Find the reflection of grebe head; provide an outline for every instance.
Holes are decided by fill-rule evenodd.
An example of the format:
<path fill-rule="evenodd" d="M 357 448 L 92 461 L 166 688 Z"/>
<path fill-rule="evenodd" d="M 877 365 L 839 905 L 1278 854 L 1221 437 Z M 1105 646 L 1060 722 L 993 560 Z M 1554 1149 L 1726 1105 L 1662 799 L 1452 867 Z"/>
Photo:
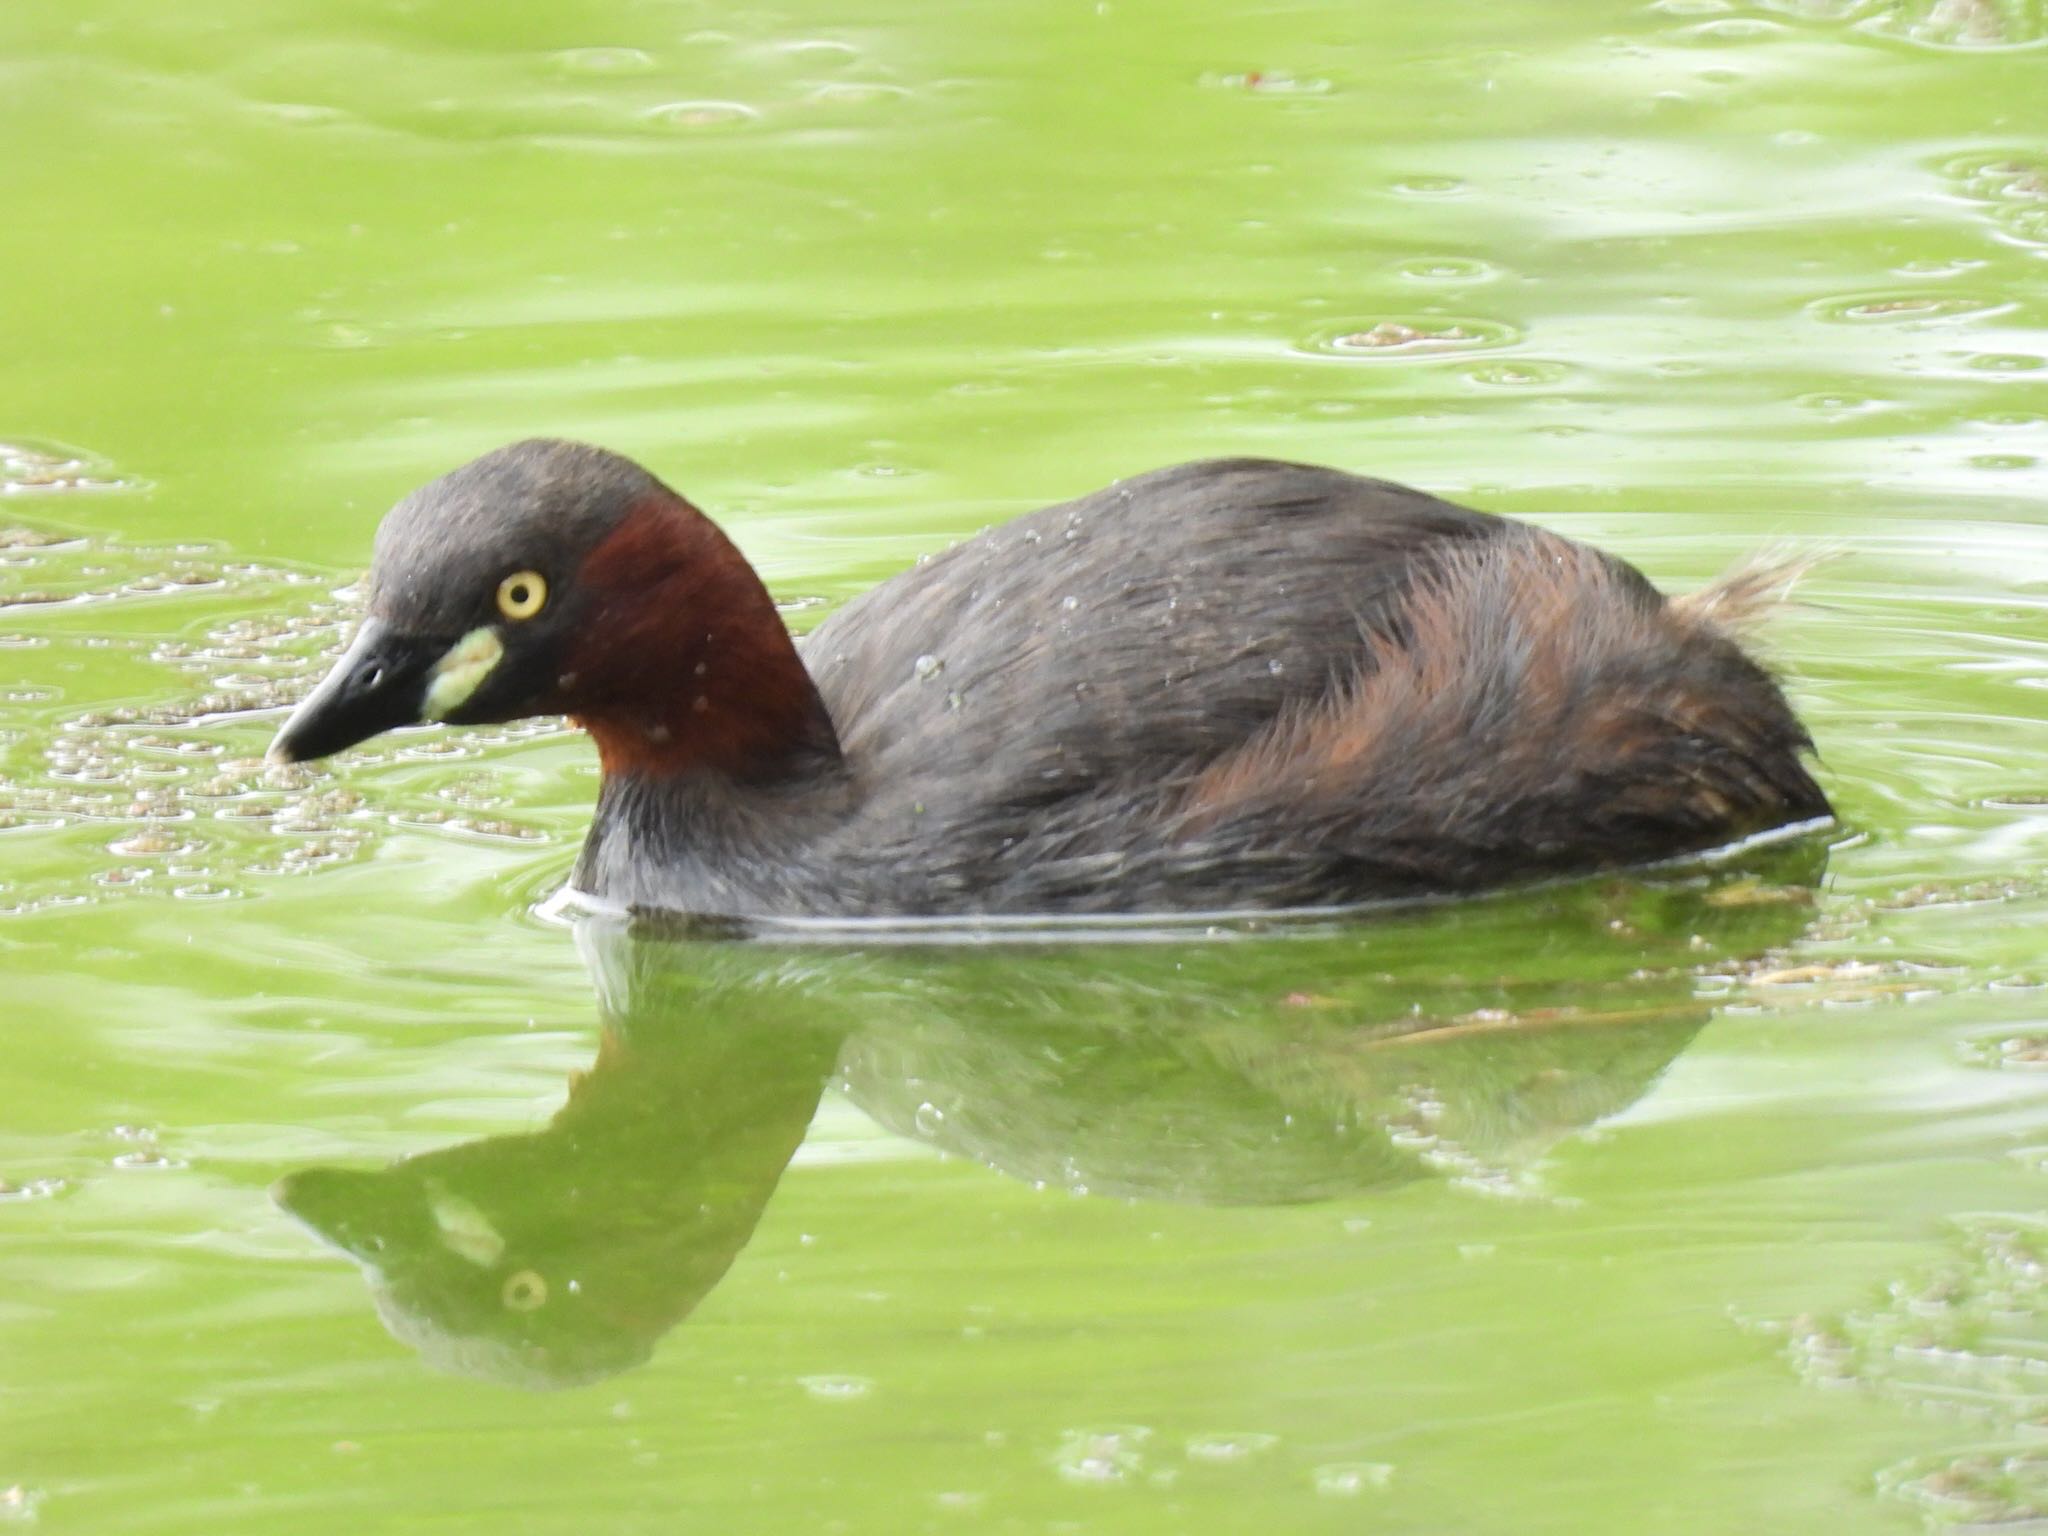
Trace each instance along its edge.
<path fill-rule="evenodd" d="M 830 1057 L 782 1043 L 780 1072 L 750 1057 L 736 1062 L 728 1042 L 700 1030 L 672 1030 L 661 1048 L 633 1048 L 608 1031 L 596 1062 L 550 1125 L 537 1133 L 490 1138 L 422 1154 L 377 1170 L 307 1169 L 281 1179 L 274 1195 L 283 1208 L 361 1265 L 388 1330 L 438 1369 L 531 1387 L 584 1384 L 632 1367 L 715 1286 L 747 1240 L 811 1118 Z"/>
<path fill-rule="evenodd" d="M 360 1261 L 385 1327 L 435 1369 L 535 1388 L 577 1385 L 615 1374 L 643 1362 L 661 1331 L 688 1310 L 718 1276 L 712 1274 L 695 1293 L 648 1298 L 657 1309 L 653 1316 L 637 1315 L 605 1277 L 607 1271 L 640 1267 L 579 1244 L 568 1229 L 511 1238 L 482 1205 L 407 1162 L 381 1171 L 311 1168 L 282 1179 L 275 1193 L 279 1204 L 323 1238 Z"/>

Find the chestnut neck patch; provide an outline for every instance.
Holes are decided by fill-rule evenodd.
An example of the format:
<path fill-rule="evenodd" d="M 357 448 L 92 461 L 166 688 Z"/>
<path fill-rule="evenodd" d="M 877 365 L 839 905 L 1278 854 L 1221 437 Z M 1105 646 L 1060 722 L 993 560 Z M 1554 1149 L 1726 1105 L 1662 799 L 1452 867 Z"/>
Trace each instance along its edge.
<path fill-rule="evenodd" d="M 594 737 L 605 776 L 674 777 L 705 770 L 749 782 L 798 777 L 840 758 L 833 723 L 763 582 L 726 535 L 686 501 L 664 491 L 638 501 L 583 562 L 576 582 L 584 607 L 557 686 L 562 705 Z"/>

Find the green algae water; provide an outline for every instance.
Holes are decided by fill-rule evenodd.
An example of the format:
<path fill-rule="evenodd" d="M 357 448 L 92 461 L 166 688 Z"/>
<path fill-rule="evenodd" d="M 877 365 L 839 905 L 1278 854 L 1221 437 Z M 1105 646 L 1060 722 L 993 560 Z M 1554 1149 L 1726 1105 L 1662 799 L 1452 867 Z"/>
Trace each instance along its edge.
<path fill-rule="evenodd" d="M 1647 5 L 1090 3 L 464 5 L 10 0 L 0 22 L 0 1525 L 68 1532 L 983 1532 L 1852 1533 L 2048 1527 L 2048 13 L 2034 0 L 1669 0 Z M 1839 827 L 1729 859 L 1343 923 L 1219 925 L 947 946 L 844 935 L 734 942 L 553 914 L 596 784 L 588 744 L 556 725 L 404 734 L 310 770 L 266 767 L 263 744 L 346 632 L 376 516 L 411 486 L 492 445 L 536 432 L 588 437 L 641 458 L 726 522 L 800 627 L 927 551 L 1019 511 L 1189 456 L 1269 453 L 1393 477 L 1603 544 L 1678 591 L 1764 543 L 1832 552 L 1766 642 L 1817 739 Z"/>

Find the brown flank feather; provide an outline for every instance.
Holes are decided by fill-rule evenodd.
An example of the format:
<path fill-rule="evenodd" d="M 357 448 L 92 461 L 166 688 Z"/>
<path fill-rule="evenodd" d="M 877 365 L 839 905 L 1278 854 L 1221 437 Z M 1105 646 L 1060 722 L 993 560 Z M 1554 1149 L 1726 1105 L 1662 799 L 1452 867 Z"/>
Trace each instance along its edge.
<path fill-rule="evenodd" d="M 1239 834 L 1249 826 L 1316 828 L 1335 840 L 1369 827 L 1359 853 L 1400 866 L 1404 848 L 1442 870 L 1461 847 L 1472 884 L 1495 883 L 1509 864 L 1526 876 L 1598 853 L 1616 863 L 1639 857 L 1653 827 L 1665 848 L 1691 840 L 1703 847 L 1802 815 L 1825 814 L 1825 802 L 1795 758 L 1805 736 L 1765 673 L 1737 649 L 1723 627 L 1756 616 L 1786 582 L 1783 564 L 1742 568 L 1689 602 L 1668 603 L 1633 570 L 1595 551 L 1530 527 L 1445 552 L 1367 642 L 1368 667 L 1317 705 L 1286 712 L 1258 736 L 1199 771 L 1175 806 L 1177 836 L 1198 839 Z"/>

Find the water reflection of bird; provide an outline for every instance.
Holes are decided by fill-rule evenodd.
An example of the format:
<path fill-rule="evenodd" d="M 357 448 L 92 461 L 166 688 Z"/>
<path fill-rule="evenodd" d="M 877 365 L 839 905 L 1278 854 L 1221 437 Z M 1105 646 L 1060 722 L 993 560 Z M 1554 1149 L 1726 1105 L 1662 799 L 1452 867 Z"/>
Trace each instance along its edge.
<path fill-rule="evenodd" d="M 591 1381 L 634 1365 L 715 1286 L 747 1243 L 830 1080 L 885 1127 L 1021 1178 L 1102 1194 L 1203 1203 L 1273 1203 L 1349 1196 L 1435 1174 L 1508 1182 L 1557 1139 L 1636 1100 L 1707 1019 L 1691 978 L 1699 955 L 1749 956 L 1793 937 L 1807 915 L 1803 847 L 1776 850 L 1762 874 L 1688 872 L 1593 883 L 1336 929 L 1219 941 L 859 949 L 675 940 L 596 918 L 578 928 L 605 1016 L 599 1054 L 548 1127 L 429 1151 L 376 1171 L 306 1169 L 280 1182 L 281 1204 L 363 1265 L 386 1325 L 436 1367 L 536 1386 Z"/>
<path fill-rule="evenodd" d="M 1179 465 L 1017 519 L 908 570 L 828 618 L 798 652 L 757 574 L 711 521 L 634 463 L 583 444 L 528 442 L 496 451 L 405 498 L 379 528 L 366 618 L 348 652 L 286 724 L 272 750 L 287 762 L 321 757 L 398 726 L 571 714 L 590 729 L 606 776 L 576 884 L 632 907 L 747 916 L 1185 911 L 1314 906 L 1478 889 L 1673 856 L 1829 813 L 1802 761 L 1808 737 L 1771 678 L 1742 651 L 1726 624 L 1765 584 L 1739 580 L 1672 602 L 1624 562 L 1543 530 L 1339 471 L 1248 459 Z"/>
<path fill-rule="evenodd" d="M 810 1122 L 839 1043 L 829 1031 L 760 1019 L 736 1029 L 730 1016 L 646 1009 L 608 1020 L 594 1064 L 572 1081 L 567 1102 L 543 1131 L 471 1141 L 406 1159 L 382 1170 L 309 1169 L 287 1176 L 275 1191 L 286 1209 L 363 1264 L 386 1326 L 439 1368 L 538 1386 L 600 1378 L 632 1366 L 717 1283 L 745 1243 Z"/>

